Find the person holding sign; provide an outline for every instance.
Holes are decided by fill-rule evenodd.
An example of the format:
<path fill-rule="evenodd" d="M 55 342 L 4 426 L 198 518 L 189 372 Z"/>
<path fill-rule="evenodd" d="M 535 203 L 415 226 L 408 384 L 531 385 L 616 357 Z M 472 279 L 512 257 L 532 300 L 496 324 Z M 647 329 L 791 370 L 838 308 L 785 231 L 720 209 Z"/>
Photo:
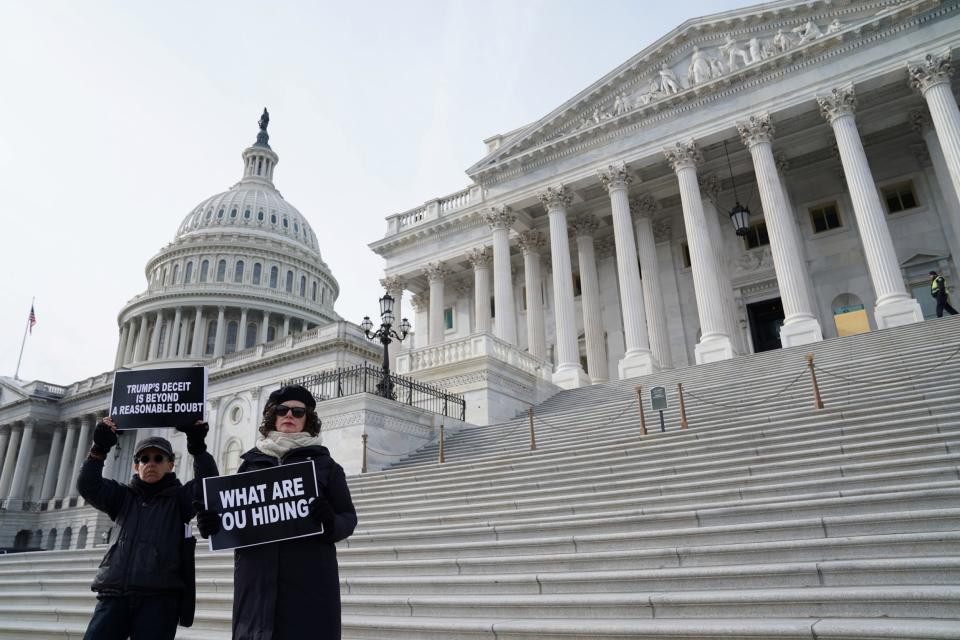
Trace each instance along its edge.
<path fill-rule="evenodd" d="M 195 479 L 182 485 L 173 472 L 175 457 L 170 441 L 160 436 L 141 439 L 134 448 L 133 479 L 126 485 L 102 477 L 104 460 L 118 440 L 115 423 L 109 416 L 96 425 L 91 449 L 81 469 L 77 483 L 80 495 L 92 506 L 108 515 L 116 524 L 112 531 L 113 543 L 105 555 L 91 589 L 97 593 L 98 602 L 85 634 L 84 640 L 172 640 L 175 636 L 178 623 L 192 624 L 194 585 L 189 577 L 193 575 L 193 556 L 184 551 L 185 541 L 195 542 L 186 527 L 194 515 L 193 502 L 197 494 L 196 485 L 203 477 L 218 476 L 217 464 L 206 449 L 205 438 L 209 426 L 202 422 L 178 429 L 187 435 L 187 451 L 193 456 Z"/>
<path fill-rule="evenodd" d="M 315 523 L 317 534 L 235 549 L 233 640 L 334 640 L 341 637 L 340 587 L 335 543 L 351 535 L 358 522 L 342 467 L 332 459 L 326 447 L 321 446 L 320 421 L 315 412 L 316 402 L 311 393 L 303 386 L 291 385 L 272 392 L 265 405 L 259 438 L 254 448 L 244 453 L 238 474 L 309 461 L 314 465 L 318 496 L 309 503 L 309 516 Z M 205 537 L 217 534 L 223 525 L 220 514 L 210 510 L 198 513 L 199 532 Z"/>

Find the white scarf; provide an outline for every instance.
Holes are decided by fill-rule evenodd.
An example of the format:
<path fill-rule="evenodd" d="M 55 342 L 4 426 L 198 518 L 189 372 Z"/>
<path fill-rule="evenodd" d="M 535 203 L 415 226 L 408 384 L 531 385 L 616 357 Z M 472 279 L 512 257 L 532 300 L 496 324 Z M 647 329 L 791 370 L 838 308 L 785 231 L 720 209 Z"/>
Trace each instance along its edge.
<path fill-rule="evenodd" d="M 300 447 L 318 445 L 322 444 L 322 438 L 319 434 L 315 436 L 303 431 L 294 433 L 284 433 L 277 431 L 271 431 L 265 436 L 261 436 L 257 441 L 255 447 L 266 454 L 280 459 L 291 450 Z"/>

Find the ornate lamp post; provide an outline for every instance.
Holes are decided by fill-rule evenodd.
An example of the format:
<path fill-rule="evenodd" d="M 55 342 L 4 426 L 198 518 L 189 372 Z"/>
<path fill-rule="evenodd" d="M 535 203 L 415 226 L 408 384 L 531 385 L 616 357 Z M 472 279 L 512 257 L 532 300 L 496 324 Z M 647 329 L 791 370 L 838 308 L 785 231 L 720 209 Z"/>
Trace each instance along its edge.
<path fill-rule="evenodd" d="M 401 342 L 408 336 L 411 326 L 407 319 L 403 318 L 399 326 L 400 333 L 392 329 L 395 318 L 393 311 L 394 305 L 394 298 L 388 293 L 379 299 L 380 307 L 381 325 L 376 331 L 372 331 L 374 325 L 369 316 L 365 316 L 360 325 L 368 339 L 379 339 L 384 348 L 382 368 L 383 374 L 382 380 L 377 386 L 377 394 L 385 398 L 395 399 L 389 366 L 389 344 L 394 340 Z"/>

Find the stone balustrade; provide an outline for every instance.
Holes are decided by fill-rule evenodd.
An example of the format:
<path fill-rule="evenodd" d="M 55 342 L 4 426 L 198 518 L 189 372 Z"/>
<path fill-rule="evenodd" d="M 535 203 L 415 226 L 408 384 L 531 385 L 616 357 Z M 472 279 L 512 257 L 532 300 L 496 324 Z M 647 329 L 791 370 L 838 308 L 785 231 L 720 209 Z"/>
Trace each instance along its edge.
<path fill-rule="evenodd" d="M 447 365 L 454 365 L 477 358 L 488 357 L 513 366 L 520 370 L 548 381 L 554 369 L 549 362 L 540 360 L 515 346 L 486 333 L 479 333 L 455 340 L 411 350 L 397 357 L 397 373 L 406 374 Z"/>

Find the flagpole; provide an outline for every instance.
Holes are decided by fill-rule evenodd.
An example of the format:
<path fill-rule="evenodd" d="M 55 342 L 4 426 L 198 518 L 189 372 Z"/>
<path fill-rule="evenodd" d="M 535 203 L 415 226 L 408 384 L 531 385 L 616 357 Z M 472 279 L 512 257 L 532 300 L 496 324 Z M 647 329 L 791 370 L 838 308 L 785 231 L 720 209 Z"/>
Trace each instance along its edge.
<path fill-rule="evenodd" d="M 21 346 L 20 352 L 14 377 L 14 380 L 19 380 L 18 375 L 26 340 L 27 334 L 30 327 L 30 317 L 28 317 L 25 328 Z M 34 308 L 35 298 L 34 296 L 31 301 L 31 310 Z"/>

